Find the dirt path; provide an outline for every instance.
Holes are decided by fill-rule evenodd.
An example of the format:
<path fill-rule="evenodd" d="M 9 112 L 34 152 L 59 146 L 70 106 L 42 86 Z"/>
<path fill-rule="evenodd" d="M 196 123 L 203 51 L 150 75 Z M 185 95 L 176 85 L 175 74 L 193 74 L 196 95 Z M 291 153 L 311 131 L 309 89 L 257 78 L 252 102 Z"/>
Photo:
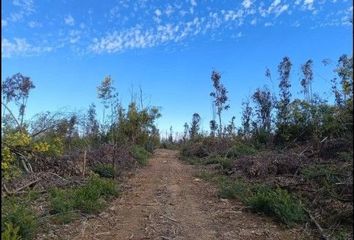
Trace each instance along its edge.
<path fill-rule="evenodd" d="M 122 196 L 111 203 L 110 207 L 98 216 L 84 221 L 78 221 L 60 229 L 60 239 L 163 239 L 167 240 L 177 239 L 199 239 L 203 240 L 214 239 L 253 239 L 299 239 L 300 232 L 296 230 L 289 230 L 278 226 L 271 219 L 247 212 L 242 204 L 222 199 L 216 198 L 216 189 L 209 184 L 194 177 L 195 167 L 180 162 L 177 157 L 178 151 L 158 149 L 146 167 L 139 170 L 133 177 L 128 180 L 129 190 L 124 192 Z"/>

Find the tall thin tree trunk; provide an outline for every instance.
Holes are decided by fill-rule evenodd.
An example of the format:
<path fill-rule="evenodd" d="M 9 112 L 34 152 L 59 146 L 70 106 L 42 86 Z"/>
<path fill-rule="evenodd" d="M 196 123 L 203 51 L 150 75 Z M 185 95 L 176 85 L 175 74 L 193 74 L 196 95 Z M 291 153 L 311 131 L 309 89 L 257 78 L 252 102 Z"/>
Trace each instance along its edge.
<path fill-rule="evenodd" d="M 221 112 L 218 113 L 219 123 L 219 137 L 220 139 L 222 135 L 222 131 L 221 116 Z"/>

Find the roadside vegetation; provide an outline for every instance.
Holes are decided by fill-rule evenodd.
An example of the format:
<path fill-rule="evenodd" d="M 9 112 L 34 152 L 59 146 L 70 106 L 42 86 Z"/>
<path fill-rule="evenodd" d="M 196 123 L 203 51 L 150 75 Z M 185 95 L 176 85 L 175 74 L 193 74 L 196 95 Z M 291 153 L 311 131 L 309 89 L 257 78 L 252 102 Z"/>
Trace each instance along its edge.
<path fill-rule="evenodd" d="M 151 154 L 159 144 L 159 132 L 154 122 L 161 116 L 157 107 L 143 105 L 141 90 L 139 100 L 135 94 L 128 106 L 124 108 L 113 85 L 113 79 L 109 76 L 105 77 L 97 89 L 97 95 L 103 107 L 102 118 L 98 118 L 95 105 L 91 104 L 85 112 L 45 112 L 39 113 L 30 119 L 26 118 L 27 105 L 30 100 L 30 94 L 35 88 L 34 82 L 28 77 L 19 73 L 5 79 L 1 84 L 2 96 L 2 138 L 1 147 L 2 157 L 1 166 L 2 188 L 2 203 L 1 229 L 2 239 L 8 240 L 19 239 L 34 239 L 37 234 L 46 232 L 48 224 L 65 224 L 88 214 L 97 214 L 105 208 L 110 200 L 118 196 L 120 191 L 119 185 L 128 171 L 146 165 Z"/>
<path fill-rule="evenodd" d="M 216 71 L 211 72 L 213 118 L 209 121 L 210 131 L 201 131 L 202 117 L 196 112 L 189 123 L 185 122 L 183 136 L 175 138 L 171 126 L 169 136 L 162 141 L 155 122 L 161 115 L 157 107 L 144 105 L 141 90 L 139 97 L 133 93 L 131 102 L 125 108 L 120 101 L 111 76 L 106 76 L 97 88 L 97 96 L 103 107 L 99 118 L 93 103 L 83 112 L 41 112 L 30 119 L 26 118 L 27 103 L 35 86 L 31 79 L 19 73 L 7 78 L 1 85 L 2 95 L 2 157 L 1 166 L 2 188 L 2 218 L 1 231 L 2 239 L 33 239 L 55 225 L 66 224 L 87 215 L 99 213 L 107 207 L 109 201 L 118 196 L 121 190 L 120 184 L 128 172 L 138 167 L 144 167 L 156 147 L 180 149 L 180 159 L 199 168 L 197 176 L 218 186 L 220 198 L 237 199 L 245 204 L 246 208 L 258 214 L 267 215 L 287 227 L 301 227 L 310 236 L 320 236 L 326 239 L 353 239 L 353 233 L 353 87 L 353 58 L 343 54 L 333 67 L 336 74 L 332 81 L 333 102 L 322 98 L 313 90 L 312 83 L 316 80 L 313 70 L 313 61 L 309 60 L 300 66 L 302 74 L 300 81 L 303 97 L 293 99 L 292 92 L 293 67 L 290 58 L 284 57 L 279 64 L 277 78 L 267 68 L 264 78 L 271 83 L 277 81 L 278 91 L 271 91 L 268 85 L 256 89 L 242 104 L 242 116 L 241 127 L 237 128 L 235 116 L 226 122 L 224 113 L 231 110 L 227 89 L 221 81 L 222 75 Z M 325 60 L 324 67 L 332 67 Z"/>
<path fill-rule="evenodd" d="M 256 89 L 254 93 L 242 103 L 242 126 L 236 129 L 234 116 L 227 124 L 223 124 L 223 112 L 231 110 L 228 100 L 228 92 L 221 82 L 221 74 L 213 71 L 211 75 L 211 82 L 214 89 L 211 93 L 214 109 L 214 117 L 210 122 L 210 132 L 200 132 L 201 116 L 197 113 L 193 114 L 191 122 L 184 125 L 184 135 L 178 139 L 168 141 L 165 147 L 179 148 L 181 153 L 180 158 L 190 164 L 197 165 L 200 169 L 197 177 L 213 182 L 219 187 L 219 197 L 241 200 L 252 211 L 270 216 L 289 227 L 297 226 L 302 227 L 309 236 L 319 236 L 326 239 L 353 239 L 353 196 L 352 192 L 353 180 L 353 61 L 351 56 L 343 55 L 338 60 L 334 70 L 337 76 L 331 80 L 334 103 L 322 98 L 312 89 L 312 84 L 315 80 L 312 60 L 306 61 L 301 67 L 302 75 L 300 81 L 302 88 L 303 98 L 292 98 L 291 90 L 293 69 L 290 58 L 284 57 L 278 65 L 278 76 L 275 78 L 268 68 L 264 77 L 271 82 L 278 82 L 278 92 L 271 91 L 268 86 Z M 324 62 L 325 67 L 329 67 L 327 62 Z"/>

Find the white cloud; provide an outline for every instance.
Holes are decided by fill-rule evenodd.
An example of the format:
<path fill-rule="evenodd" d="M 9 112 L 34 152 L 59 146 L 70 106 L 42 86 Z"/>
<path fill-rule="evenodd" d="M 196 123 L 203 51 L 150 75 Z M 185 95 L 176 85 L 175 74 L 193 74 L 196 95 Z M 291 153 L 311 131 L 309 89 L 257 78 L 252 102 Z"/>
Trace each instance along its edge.
<path fill-rule="evenodd" d="M 283 5 L 276 9 L 275 12 L 276 16 L 278 16 L 283 13 L 283 12 L 288 10 L 289 6 L 290 5 L 285 4 L 287 5 Z"/>
<path fill-rule="evenodd" d="M 77 30 L 71 30 L 69 33 L 69 42 L 72 44 L 76 43 L 80 40 L 81 36 L 81 31 Z"/>
<path fill-rule="evenodd" d="M 308 10 L 313 10 L 314 9 L 313 6 L 314 0 L 304 0 L 304 4 L 305 8 L 310 9 Z"/>
<path fill-rule="evenodd" d="M 70 25 L 68 26 L 72 26 L 76 23 L 75 22 L 74 18 L 70 15 L 69 15 L 65 17 L 64 20 L 65 24 Z"/>
<path fill-rule="evenodd" d="M 168 16 L 169 16 L 175 11 L 173 7 L 170 5 L 169 4 L 164 13 Z"/>
<path fill-rule="evenodd" d="M 41 27 L 43 25 L 39 22 L 33 21 L 29 21 L 31 22 L 28 22 L 28 26 L 31 28 Z"/>
<path fill-rule="evenodd" d="M 23 17 L 29 16 L 35 12 L 35 8 L 32 0 L 13 0 L 12 2 L 14 11 L 10 13 L 6 20 L 8 21 L 15 22 L 19 22 L 25 18 Z"/>
<path fill-rule="evenodd" d="M 191 0 L 190 2 L 192 6 L 195 6 L 193 7 L 197 6 L 197 4 L 196 0 Z"/>
<path fill-rule="evenodd" d="M 49 52 L 53 50 L 53 48 L 49 47 L 42 47 L 34 46 L 28 43 L 26 39 L 20 38 L 14 38 L 14 41 L 11 42 L 11 41 L 3 37 L 2 42 L 2 50 L 1 48 L 3 58 L 8 58 L 16 56 L 32 56 L 37 55 L 44 52 Z"/>
<path fill-rule="evenodd" d="M 253 19 L 250 23 L 252 25 L 256 25 L 257 23 L 257 19 Z"/>
<path fill-rule="evenodd" d="M 155 15 L 159 17 L 160 15 L 161 17 L 162 12 L 161 14 L 161 10 L 157 9 L 156 9 L 154 13 L 155 13 Z"/>
<path fill-rule="evenodd" d="M 35 11 L 34 8 L 33 0 L 13 0 L 13 2 L 12 2 L 14 6 L 18 7 L 22 10 L 27 12 L 31 12 L 31 13 Z"/>
<path fill-rule="evenodd" d="M 7 20 L 2 19 L 1 21 L 1 25 L 2 27 L 6 27 L 8 24 Z"/>
<path fill-rule="evenodd" d="M 252 6 L 252 1 L 250 0 L 243 0 L 242 4 L 244 8 L 250 8 L 251 4 Z"/>
<path fill-rule="evenodd" d="M 189 36 L 193 36 L 199 34 L 202 30 L 202 25 L 203 20 L 196 17 L 192 20 L 184 23 L 174 24 L 157 25 L 155 28 L 152 28 L 143 30 L 138 27 L 134 27 L 125 31 L 115 31 L 106 35 L 106 36 L 99 39 L 95 38 L 89 47 L 89 51 L 96 53 L 101 53 L 105 52 L 110 53 L 120 52 L 129 49 L 144 48 L 151 47 L 169 42 L 178 42 L 184 39 Z"/>
<path fill-rule="evenodd" d="M 273 9 L 281 3 L 281 0 L 274 0 L 270 6 L 268 10 L 269 11 L 273 10 Z"/>

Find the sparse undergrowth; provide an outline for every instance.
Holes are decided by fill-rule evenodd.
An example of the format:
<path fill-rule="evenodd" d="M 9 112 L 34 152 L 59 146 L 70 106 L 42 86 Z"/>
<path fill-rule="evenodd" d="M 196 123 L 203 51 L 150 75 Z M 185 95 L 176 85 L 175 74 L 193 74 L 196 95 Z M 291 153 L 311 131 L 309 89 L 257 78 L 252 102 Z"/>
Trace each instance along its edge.
<path fill-rule="evenodd" d="M 38 226 L 38 219 L 34 212 L 30 209 L 28 202 L 23 199 L 12 197 L 2 201 L 2 214 L 1 223 L 2 239 L 7 239 L 11 240 L 20 239 L 31 239 L 35 234 L 36 230 Z"/>
<path fill-rule="evenodd" d="M 107 201 L 114 197 L 118 196 L 119 192 L 118 184 L 114 180 L 92 176 L 85 185 L 77 187 L 60 189 L 61 188 L 54 188 L 49 191 L 48 197 L 44 197 L 49 202 L 49 215 L 45 212 L 40 214 L 32 208 L 39 196 L 38 192 L 31 191 L 23 195 L 19 196 L 7 197 L 2 199 L 2 214 L 1 223 L 2 239 L 8 240 L 31 239 L 35 236 L 39 227 L 43 228 L 46 223 L 46 219 L 50 219 L 53 224 L 66 224 L 79 217 L 80 213 L 87 214 L 95 214 L 102 210 L 106 205 Z"/>
<path fill-rule="evenodd" d="M 116 173 L 115 169 L 113 168 L 112 164 L 97 164 L 96 166 L 91 169 L 101 177 L 108 178 L 114 178 L 114 177 Z"/>
<path fill-rule="evenodd" d="M 257 212 L 263 213 L 269 216 L 272 216 L 288 226 L 292 226 L 297 223 L 302 223 L 306 219 L 302 204 L 285 190 L 279 188 L 273 189 L 267 186 L 263 185 L 247 183 L 240 179 L 233 180 L 225 176 L 219 175 L 216 173 L 211 173 L 207 171 L 201 171 L 197 176 L 201 178 L 218 184 L 219 188 L 219 197 L 231 199 L 239 199 L 253 210 Z"/>
<path fill-rule="evenodd" d="M 137 161 L 140 165 L 147 165 L 149 156 L 152 155 L 149 152 L 142 147 L 137 145 L 134 145 L 132 149 L 132 154 L 133 156 Z"/>
<path fill-rule="evenodd" d="M 50 209 L 50 214 L 56 214 L 54 221 L 60 223 L 66 223 L 71 221 L 76 215 L 78 211 L 83 213 L 92 214 L 97 213 L 102 210 L 106 206 L 105 201 L 111 197 L 117 196 L 119 192 L 118 188 L 116 184 L 113 180 L 99 178 L 97 177 L 92 177 L 87 184 L 81 187 L 72 189 L 58 189 L 56 188 L 51 190 L 49 199 L 51 211 Z"/>
<path fill-rule="evenodd" d="M 238 199 L 255 212 L 271 216 L 289 227 L 307 222 L 316 229 L 317 228 L 304 209 L 316 216 L 316 220 L 333 239 L 349 239 L 352 234 L 352 196 L 352 154 L 350 150 L 338 153 L 338 159 L 325 159 L 303 156 L 298 155 L 293 149 L 282 152 L 270 149 L 260 152 L 251 146 L 237 142 L 233 144 L 228 143 L 228 148 L 221 151 L 205 151 L 205 147 L 201 146 L 200 141 L 206 142 L 209 141 L 205 139 L 197 142 L 187 142 L 182 149 L 180 158 L 187 163 L 197 165 L 203 170 L 198 173 L 197 177 L 213 182 L 219 186 L 219 198 Z M 301 152 L 306 147 L 302 147 Z M 211 164 L 215 166 L 206 166 Z"/>

